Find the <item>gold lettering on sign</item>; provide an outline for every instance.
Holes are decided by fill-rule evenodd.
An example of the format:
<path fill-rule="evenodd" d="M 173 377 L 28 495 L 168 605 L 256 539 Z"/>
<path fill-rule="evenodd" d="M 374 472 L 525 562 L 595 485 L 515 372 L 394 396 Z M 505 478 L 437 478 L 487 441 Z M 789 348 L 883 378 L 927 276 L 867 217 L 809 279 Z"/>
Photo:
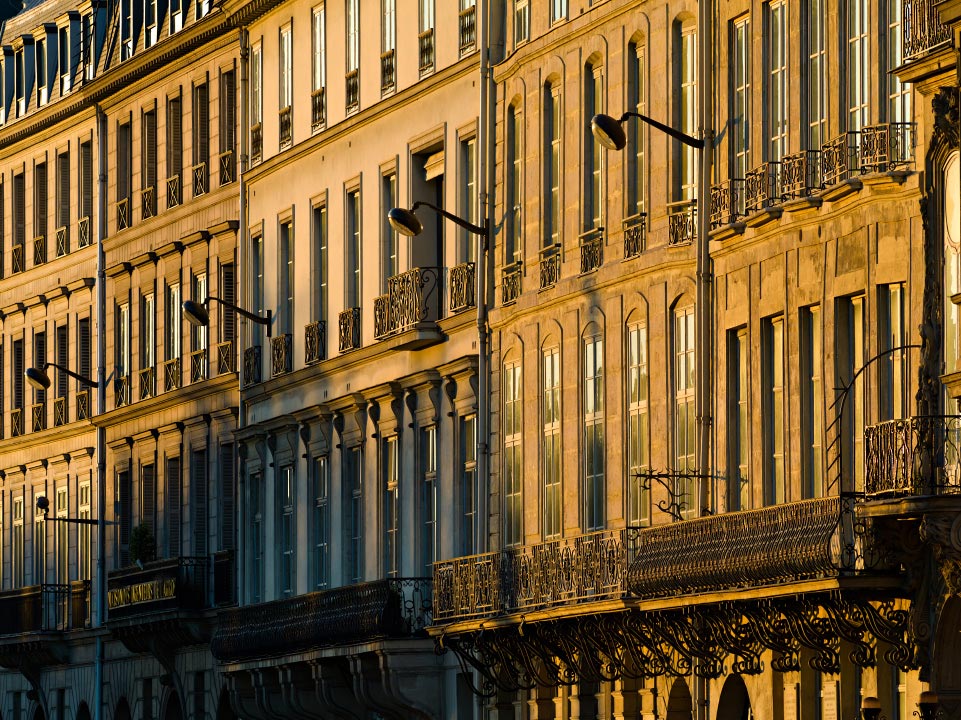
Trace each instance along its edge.
<path fill-rule="evenodd" d="M 114 589 L 108 591 L 108 609 L 112 609 L 125 606 L 173 598 L 176 594 L 176 578 L 154 580 Z"/>

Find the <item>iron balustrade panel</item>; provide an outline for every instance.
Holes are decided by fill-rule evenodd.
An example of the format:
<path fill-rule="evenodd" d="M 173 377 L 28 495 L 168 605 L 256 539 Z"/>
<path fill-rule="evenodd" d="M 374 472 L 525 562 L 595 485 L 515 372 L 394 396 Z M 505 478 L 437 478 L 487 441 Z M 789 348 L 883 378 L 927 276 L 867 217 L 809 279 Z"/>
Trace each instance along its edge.
<path fill-rule="evenodd" d="M 89 216 L 85 216 L 78 219 L 78 246 L 81 248 L 86 247 L 92 244 L 92 240 L 90 226 L 91 225 Z"/>
<path fill-rule="evenodd" d="M 108 572 L 107 591 L 108 621 L 173 610 L 202 610 L 208 606 L 207 591 L 208 558 L 185 556 L 152 561 L 143 564 L 143 568 L 134 566 Z"/>
<path fill-rule="evenodd" d="M 139 385 L 140 389 L 139 400 L 144 400 L 156 395 L 156 384 L 155 380 L 156 376 L 154 367 L 150 367 L 139 370 Z"/>
<path fill-rule="evenodd" d="M 312 364 L 326 359 L 326 350 L 327 342 L 325 321 L 316 321 L 305 326 L 305 364 Z"/>
<path fill-rule="evenodd" d="M 190 380 L 192 384 L 207 379 L 208 372 L 207 369 L 207 350 L 204 348 L 192 352 L 190 356 Z"/>
<path fill-rule="evenodd" d="M 819 150 L 805 150 L 782 157 L 780 168 L 780 181 L 781 191 L 784 198 L 796 198 L 809 196 L 821 186 L 820 175 L 821 163 Z"/>
<path fill-rule="evenodd" d="M 394 89 L 395 85 L 395 50 L 391 49 L 381 54 L 380 58 L 381 78 L 381 88 L 383 94 Z"/>
<path fill-rule="evenodd" d="M 440 267 L 416 267 L 407 272 L 388 278 L 388 293 L 375 299 L 374 307 L 375 337 L 381 339 L 393 334 L 403 332 L 425 322 L 436 322 L 440 317 Z"/>
<path fill-rule="evenodd" d="M 459 12 L 459 50 L 462 55 L 474 49 L 476 40 L 476 6 L 472 5 Z"/>
<path fill-rule="evenodd" d="M 671 246 L 685 245 L 693 242 L 697 234 L 697 200 L 686 200 L 668 204 L 669 237 L 667 242 Z"/>
<path fill-rule="evenodd" d="M 275 337 L 271 338 L 271 375 L 274 377 L 291 372 L 292 366 L 292 334 L 286 333 Z"/>
<path fill-rule="evenodd" d="M 715 229 L 735 222 L 737 218 L 744 215 L 744 179 L 731 179 L 711 187 L 711 228 Z"/>
<path fill-rule="evenodd" d="M 114 386 L 115 406 L 120 407 L 131 404 L 131 380 L 130 375 L 115 377 Z"/>
<path fill-rule="evenodd" d="M 521 292 L 521 281 L 522 265 L 520 261 L 517 261 L 504 267 L 502 271 L 502 304 L 507 305 L 515 303 Z"/>
<path fill-rule="evenodd" d="M 849 131 L 839 135 L 822 145 L 820 154 L 822 187 L 828 187 L 844 181 L 859 172 L 858 156 L 859 152 L 859 133 L 855 131 Z"/>
<path fill-rule="evenodd" d="M 24 408 L 13 408 L 11 411 L 11 436 L 14 437 L 20 436 L 24 434 Z"/>
<path fill-rule="evenodd" d="M 193 197 L 197 197 L 208 193 L 208 185 L 207 162 L 200 162 L 192 167 L 193 189 Z"/>
<path fill-rule="evenodd" d="M 821 577 L 836 577 L 841 570 L 855 569 L 859 552 L 851 535 L 851 504 L 847 498 L 827 497 L 705 517 L 652 527 L 628 529 L 629 558 L 628 587 L 632 596 L 643 598 L 769 585 Z"/>
<path fill-rule="evenodd" d="M 584 274 L 595 271 L 600 268 L 603 261 L 604 227 L 595 227 L 583 233 L 579 236 L 580 258 L 580 273 Z"/>
<path fill-rule="evenodd" d="M 90 389 L 84 389 L 76 392 L 75 398 L 77 419 L 80 420 L 89 419 L 91 412 L 91 393 Z"/>
<path fill-rule="evenodd" d="M 339 313 L 338 319 L 339 341 L 338 346 L 341 353 L 361 347 L 361 340 L 360 323 L 361 311 L 359 307 L 349 308 Z"/>
<path fill-rule="evenodd" d="M 219 183 L 222 186 L 233 182 L 236 177 L 236 159 L 234 150 L 230 149 L 222 152 L 218 155 L 220 176 Z"/>
<path fill-rule="evenodd" d="M 279 110 L 279 144 L 282 149 L 290 146 L 292 142 L 292 109 L 289 105 Z"/>
<path fill-rule="evenodd" d="M 89 623 L 89 581 L 82 581 L 69 584 L 41 584 L 0 593 L 0 635 L 22 635 L 31 633 L 64 631 L 86 627 Z"/>
<path fill-rule="evenodd" d="M 745 203 L 746 213 L 750 214 L 764 210 L 781 202 L 780 179 L 780 162 L 769 161 L 762 164 L 746 174 L 744 181 Z"/>
<path fill-rule="evenodd" d="M 234 346 L 233 341 L 227 340 L 216 345 L 217 371 L 218 375 L 234 372 Z"/>
<path fill-rule="evenodd" d="M 31 422 L 32 432 L 39 432 L 46 429 L 47 424 L 46 419 L 46 403 L 31 404 Z"/>
<path fill-rule="evenodd" d="M 865 428 L 865 490 L 868 495 L 936 495 L 961 493 L 961 416 L 919 416 L 887 421 Z"/>
<path fill-rule="evenodd" d="M 244 354 L 244 383 L 245 387 L 262 382 L 262 355 L 261 346 L 255 345 L 245 349 Z"/>
<path fill-rule="evenodd" d="M 146 220 L 156 215 L 155 194 L 155 188 L 151 186 L 143 189 L 141 193 L 142 219 Z"/>
<path fill-rule="evenodd" d="M 385 294 L 374 298 L 373 309 L 374 336 L 376 340 L 381 340 L 391 335 L 393 331 L 390 315 L 390 309 L 389 295 Z"/>
<path fill-rule="evenodd" d="M 624 255 L 625 259 L 639 256 L 646 249 L 646 235 L 647 213 L 641 213 L 628 217 L 623 220 L 624 248 Z"/>
<path fill-rule="evenodd" d="M 116 202 L 117 222 L 117 227 L 118 231 L 128 228 L 130 225 L 130 202 L 129 198 L 124 198 Z"/>
<path fill-rule="evenodd" d="M 428 577 L 381 580 L 310 593 L 265 603 L 240 607 L 222 612 L 211 645 L 211 652 L 222 663 L 287 655 L 318 648 L 365 642 L 381 639 L 426 637 L 425 628 L 432 623 L 432 604 L 431 581 Z"/>
<path fill-rule="evenodd" d="M 163 364 L 164 392 L 169 392 L 180 388 L 182 376 L 181 367 L 181 358 L 175 358 L 166 361 Z"/>
<path fill-rule="evenodd" d="M 461 620 L 493 616 L 500 613 L 503 605 L 502 590 L 504 576 L 502 552 L 491 552 L 472 556 L 461 557 L 434 563 L 433 568 L 433 622 Z"/>
<path fill-rule="evenodd" d="M 448 277 L 449 289 L 449 309 L 451 313 L 461 312 L 475 306 L 475 295 L 476 287 L 475 264 L 471 262 L 465 262 L 450 268 Z"/>
<path fill-rule="evenodd" d="M 258 122 L 252 125 L 250 130 L 251 150 L 251 162 L 254 163 L 260 162 L 262 158 L 263 142 L 263 133 L 262 124 Z"/>
<path fill-rule="evenodd" d="M 56 397 L 54 400 L 54 426 L 56 427 L 64 425 L 68 423 L 67 398 L 65 397 Z"/>
<path fill-rule="evenodd" d="M 430 28 L 422 32 L 418 35 L 418 44 L 419 72 L 424 73 L 431 71 L 434 65 L 434 29 Z"/>
<path fill-rule="evenodd" d="M 359 106 L 359 71 L 355 69 L 345 73 L 346 97 L 346 108 L 347 112 L 355 111 Z"/>
<path fill-rule="evenodd" d="M 541 249 L 539 262 L 540 272 L 540 289 L 543 290 L 555 286 L 560 279 L 561 269 L 561 244 L 555 243 Z"/>
<path fill-rule="evenodd" d="M 45 263 L 47 259 L 47 255 L 46 236 L 39 236 L 33 239 L 33 262 L 35 266 L 40 265 Z"/>
<path fill-rule="evenodd" d="M 181 176 L 178 174 L 166 179 L 167 197 L 167 205 L 168 209 L 178 206 L 182 203 Z"/>
<path fill-rule="evenodd" d="M 916 124 L 911 122 L 899 122 L 897 123 L 887 123 L 865 127 L 860 131 L 860 167 L 864 172 L 873 171 L 880 172 L 891 171 L 913 165 L 914 159 L 914 148 L 916 144 Z"/>
<path fill-rule="evenodd" d="M 323 127 L 326 122 L 325 88 L 320 88 L 313 91 L 311 95 L 311 118 L 312 130 L 316 130 Z"/>
<path fill-rule="evenodd" d="M 939 13 L 935 7 L 937 0 L 904 0 L 902 6 L 902 22 L 903 60 L 907 62 L 920 59 L 923 55 L 940 46 L 949 43 L 951 39 L 951 33 L 950 28 L 942 24 Z"/>
<path fill-rule="evenodd" d="M 55 229 L 56 255 L 58 257 L 62 257 L 69 253 L 69 228 L 66 226 L 62 226 Z"/>
<path fill-rule="evenodd" d="M 24 246 L 21 244 L 16 244 L 12 246 L 12 272 L 15 273 L 23 272 L 25 268 Z"/>

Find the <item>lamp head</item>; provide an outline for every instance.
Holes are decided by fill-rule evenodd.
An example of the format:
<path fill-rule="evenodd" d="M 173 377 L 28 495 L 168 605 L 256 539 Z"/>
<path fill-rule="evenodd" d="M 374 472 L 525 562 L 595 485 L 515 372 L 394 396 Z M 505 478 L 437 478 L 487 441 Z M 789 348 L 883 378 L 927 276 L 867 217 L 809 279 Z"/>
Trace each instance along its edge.
<path fill-rule="evenodd" d="M 391 227 L 397 232 L 408 237 L 413 237 L 419 235 L 423 230 L 422 224 L 412 211 L 404 208 L 392 208 L 388 213 L 388 221 Z"/>
<path fill-rule="evenodd" d="M 182 304 L 183 313 L 186 318 L 191 324 L 201 326 L 207 326 L 209 323 L 209 313 L 204 304 L 190 300 L 186 300 Z"/>
<path fill-rule="evenodd" d="M 34 367 L 29 367 L 24 371 L 24 375 L 28 383 L 36 390 L 41 391 L 48 389 L 51 384 L 51 382 L 45 370 L 41 370 Z"/>
<path fill-rule="evenodd" d="M 591 130 L 594 137 L 600 144 L 609 149 L 614 150 L 622 150 L 626 145 L 626 135 L 621 122 L 611 116 L 604 114 L 595 114 L 591 121 Z"/>
<path fill-rule="evenodd" d="M 44 513 L 47 513 L 49 509 L 49 501 L 47 497 L 43 495 L 39 495 L 36 499 L 36 506 L 38 510 Z"/>

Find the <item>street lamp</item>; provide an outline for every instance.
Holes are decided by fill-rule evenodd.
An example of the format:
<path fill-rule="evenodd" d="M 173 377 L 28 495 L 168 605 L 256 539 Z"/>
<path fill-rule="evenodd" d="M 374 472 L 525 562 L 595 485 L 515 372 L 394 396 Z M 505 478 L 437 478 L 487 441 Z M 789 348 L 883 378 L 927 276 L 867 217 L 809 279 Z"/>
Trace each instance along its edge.
<path fill-rule="evenodd" d="M 483 237 L 486 241 L 489 235 L 489 229 L 487 224 L 477 225 L 461 218 L 431 203 L 424 201 L 417 201 L 408 209 L 396 207 L 388 211 L 387 218 L 389 223 L 396 232 L 408 237 L 414 237 L 422 233 L 423 225 L 414 213 L 419 207 L 427 207 L 471 233 Z"/>
<path fill-rule="evenodd" d="M 48 389 L 51 385 L 51 381 L 46 372 L 47 368 L 53 367 L 63 372 L 72 377 L 85 386 L 92 388 L 97 387 L 97 383 L 56 363 L 46 362 L 43 369 L 32 367 L 27 368 L 24 372 L 25 379 L 35 390 L 42 391 Z"/>
<path fill-rule="evenodd" d="M 636 117 L 676 139 L 696 149 L 705 149 L 705 140 L 694 137 L 647 116 L 633 111 L 627 111 L 618 119 L 605 114 L 596 114 L 591 121 L 591 131 L 597 141 L 606 148 L 613 150 L 622 150 L 626 145 L 627 138 L 622 124 L 631 117 Z"/>
<path fill-rule="evenodd" d="M 191 300 L 187 300 L 182 303 L 182 309 L 185 317 L 191 324 L 199 326 L 207 326 L 209 322 L 209 312 L 207 306 L 210 301 L 216 301 L 255 323 L 266 326 L 266 332 L 268 339 L 271 335 L 272 310 L 266 310 L 266 316 L 263 317 L 215 296 L 209 296 L 201 303 Z"/>

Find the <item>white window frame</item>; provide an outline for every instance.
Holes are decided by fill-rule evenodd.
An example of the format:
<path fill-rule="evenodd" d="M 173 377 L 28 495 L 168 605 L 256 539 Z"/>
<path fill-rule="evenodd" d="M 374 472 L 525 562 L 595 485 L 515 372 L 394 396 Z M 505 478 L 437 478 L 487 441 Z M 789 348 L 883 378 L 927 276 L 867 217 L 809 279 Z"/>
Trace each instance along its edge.
<path fill-rule="evenodd" d="M 563 505 L 562 472 L 563 460 L 562 455 L 560 349 L 555 346 L 544 350 L 543 355 L 542 461 L 543 495 L 544 508 L 542 528 L 543 539 L 548 540 L 560 537 L 563 530 Z"/>
<path fill-rule="evenodd" d="M 604 339 L 600 334 L 583 338 L 582 349 L 584 362 L 583 371 L 583 429 L 584 447 L 583 478 L 584 532 L 602 530 L 605 525 L 605 474 L 606 464 L 605 460 L 604 391 Z"/>
<path fill-rule="evenodd" d="M 647 325 L 643 323 L 633 323 L 627 327 L 627 370 L 626 399 L 628 420 L 626 430 L 628 490 L 627 497 L 627 520 L 629 525 L 640 526 L 650 525 L 651 519 L 650 489 L 644 480 L 644 475 L 650 468 L 649 362 Z"/>
<path fill-rule="evenodd" d="M 789 111 L 789 97 L 790 93 L 788 63 L 789 52 L 788 7 L 786 0 L 772 0 L 766 5 L 767 23 L 767 47 L 768 111 L 769 161 L 779 161 L 788 153 Z"/>
<path fill-rule="evenodd" d="M 523 475 L 522 452 L 523 427 L 522 422 L 522 405 L 523 401 L 521 364 L 515 361 L 504 365 L 504 546 L 514 546 L 522 544 L 524 535 L 523 524 Z"/>

